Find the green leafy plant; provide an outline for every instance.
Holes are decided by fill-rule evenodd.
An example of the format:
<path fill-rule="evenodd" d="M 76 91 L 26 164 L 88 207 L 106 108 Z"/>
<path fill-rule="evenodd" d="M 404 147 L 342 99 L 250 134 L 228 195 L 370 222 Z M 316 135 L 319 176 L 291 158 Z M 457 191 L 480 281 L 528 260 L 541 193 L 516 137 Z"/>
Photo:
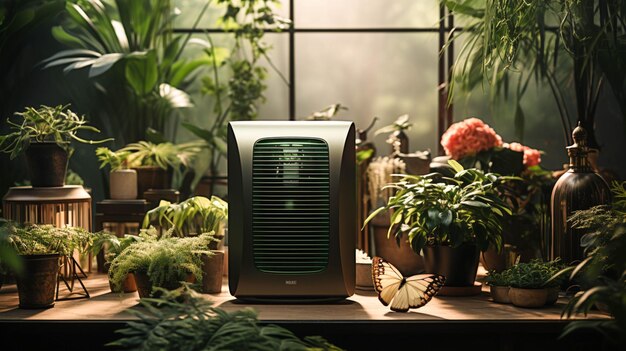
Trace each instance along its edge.
<path fill-rule="evenodd" d="M 252 351 L 273 350 L 341 350 L 320 337 L 305 337 L 300 339 L 288 330 L 275 325 L 260 325 L 256 311 L 249 308 L 232 312 L 227 312 L 220 308 L 212 307 L 212 303 L 195 292 L 185 283 L 181 289 L 170 291 L 162 290 L 163 294 L 161 298 L 146 298 L 139 300 L 143 309 L 129 311 L 138 317 L 137 321 L 129 322 L 124 328 L 117 331 L 122 337 L 108 345 L 118 349 L 155 350 L 248 350 Z"/>
<path fill-rule="evenodd" d="M 6 229 L 8 234 L 7 241 L 15 250 L 20 255 L 29 255 L 52 254 L 70 255 L 76 250 L 83 253 L 90 249 L 93 242 L 94 234 L 82 228 L 74 227 L 57 228 L 51 225 L 34 225 L 19 226 L 11 223 L 7 225 Z"/>
<path fill-rule="evenodd" d="M 535 289 L 560 286 L 562 279 L 556 280 L 551 279 L 563 266 L 559 260 L 544 262 L 538 258 L 527 263 L 519 263 L 510 268 L 505 271 L 508 278 L 509 284 L 511 287 L 527 289 Z"/>
<path fill-rule="evenodd" d="M 201 93 L 213 99 L 213 115 L 209 120 L 208 126 L 199 126 L 193 123 L 183 122 L 182 125 L 193 134 L 206 141 L 210 149 L 210 160 L 207 166 L 197 169 L 196 182 L 208 170 L 212 176 L 217 176 L 221 158 L 226 155 L 226 147 L 227 125 L 229 121 L 250 120 L 256 118 L 258 112 L 257 103 L 264 101 L 265 81 L 268 73 L 266 68 L 261 64 L 263 60 L 269 64 L 286 85 L 290 84 L 276 67 L 268 55 L 272 47 L 263 41 L 266 30 L 281 30 L 290 26 L 290 21 L 281 17 L 274 13 L 272 6 L 281 3 L 276 0 L 251 0 L 247 1 L 231 0 L 218 0 L 217 4 L 224 7 L 224 11 L 217 25 L 227 32 L 233 33 L 235 38 L 234 45 L 229 48 L 216 46 L 211 35 L 206 33 L 206 41 L 201 42 L 207 59 L 208 74 L 203 75 Z"/>
<path fill-rule="evenodd" d="M 112 261 L 109 270 L 109 277 L 114 286 L 121 287 L 126 277 L 130 273 L 142 272 L 147 274 L 154 287 L 172 287 L 184 280 L 191 274 L 198 282 L 202 282 L 201 255 L 213 255 L 208 246 L 215 240 L 212 233 L 204 233 L 194 237 L 177 238 L 166 235 L 157 240 L 157 231 L 152 228 L 141 234 L 143 240 L 132 243 L 118 254 Z"/>
<path fill-rule="evenodd" d="M 44 61 L 45 67 L 64 66 L 64 73 L 88 69 L 88 75 L 106 104 L 100 103 L 95 108 L 106 108 L 106 114 L 98 115 L 110 133 L 117 133 L 119 141 L 126 142 L 146 139 L 146 129 L 153 128 L 162 133 L 166 132 L 175 111 L 193 106 L 187 92 L 197 70 L 208 63 L 207 57 L 184 58 L 183 53 L 188 46 L 192 34 L 174 34 L 173 23 L 180 11 L 172 6 L 171 0 L 119 0 L 113 1 L 87 0 L 87 1 L 67 1 L 63 25 L 52 28 L 52 35 L 61 43 L 70 48 L 59 52 Z M 199 11 L 194 29 L 211 2 L 207 1 Z"/>
<path fill-rule="evenodd" d="M 144 229 L 151 225 L 159 228 L 163 231 L 171 231 L 178 236 L 195 236 L 204 233 L 213 232 L 216 237 L 221 238 L 222 236 L 221 231 L 228 216 L 228 204 L 217 196 L 213 196 L 209 199 L 201 196 L 195 196 L 177 204 L 173 204 L 166 201 L 162 201 L 159 207 L 147 212 L 143 223 Z"/>
<path fill-rule="evenodd" d="M 626 49 L 624 20 L 626 11 L 623 1 L 538 0 L 520 1 L 496 0 L 444 0 L 445 4 L 453 14 L 465 20 L 463 33 L 450 37 L 454 40 L 460 38 L 464 40 L 453 68 L 449 97 L 453 98 L 458 87 L 466 91 L 482 86 L 485 81 L 491 89 L 490 96 L 494 102 L 502 95 L 506 100 L 513 91 L 515 107 L 515 123 L 519 138 L 522 140 L 525 116 L 520 102 L 532 79 L 549 86 L 559 111 L 566 143 L 571 145 L 571 114 L 568 108 L 568 91 L 564 88 L 573 85 L 576 101 L 576 118 L 589 133 L 589 146 L 598 147 L 594 132 L 597 106 L 603 86 L 608 83 L 624 116 L 626 109 L 626 87 L 623 83 L 626 76 Z"/>
<path fill-rule="evenodd" d="M 87 131 L 100 132 L 97 128 L 88 125 L 83 115 L 80 117 L 69 109 L 69 105 L 59 105 L 52 107 L 42 105 L 38 110 L 32 107 L 27 107 L 25 111 L 15 115 L 22 117 L 22 122 L 18 123 L 12 122 L 9 118 L 7 121 L 13 132 L 6 135 L 0 136 L 0 151 L 10 154 L 11 160 L 16 157 L 32 142 L 55 142 L 64 149 L 70 152 L 70 142 L 72 140 L 90 144 L 97 144 L 113 140 L 109 139 L 96 141 L 88 140 L 82 138 L 76 135 L 80 131 Z"/>
<path fill-rule="evenodd" d="M 132 143 L 117 151 L 122 155 L 126 154 L 125 159 L 129 166 L 133 167 L 144 166 L 156 166 L 164 169 L 173 168 L 174 170 L 178 169 L 181 165 L 185 166 L 189 165 L 192 158 L 199 153 L 203 146 L 203 143 L 197 142 L 191 142 L 179 144 L 175 144 L 167 142 L 157 144 L 146 141 L 141 141 L 136 143 Z"/>
<path fill-rule="evenodd" d="M 409 115 L 405 114 L 398 117 L 392 124 L 382 127 L 375 131 L 375 135 L 392 133 L 396 131 L 404 131 L 410 129 L 413 124 L 409 122 Z"/>
<path fill-rule="evenodd" d="M 393 232 L 396 238 L 406 233 L 413 250 L 419 253 L 426 245 L 441 245 L 457 247 L 467 242 L 476 244 L 481 251 L 485 251 L 491 243 L 499 251 L 502 245 L 501 222 L 504 216 L 512 214 L 507 205 L 499 196 L 496 190 L 498 183 L 508 178 L 474 169 L 465 169 L 453 159 L 448 162 L 457 173 L 451 178 L 443 177 L 437 173 L 420 176 L 401 175 L 402 180 L 385 186 L 395 191 L 394 195 L 390 197 L 386 205 L 376 209 L 365 221 L 365 225 L 382 211 L 392 211 L 388 236 Z"/>
<path fill-rule="evenodd" d="M 501 286 L 506 287 L 511 286 L 511 270 L 505 270 L 501 272 L 496 272 L 494 269 L 488 272 L 486 279 L 486 283 L 491 286 Z"/>
<path fill-rule="evenodd" d="M 575 266 L 565 268 L 554 275 L 553 279 L 570 278 L 570 290 L 582 289 L 571 298 L 563 312 L 563 316 L 570 318 L 578 314 L 587 314 L 592 308 L 600 306 L 612 315 L 613 319 L 605 321 L 573 321 L 567 325 L 561 337 L 565 336 L 581 329 L 591 329 L 599 331 L 604 334 L 609 345 L 623 347 L 626 343 L 626 258 L 624 254 L 626 250 L 626 220 L 624 199 L 626 195 L 625 182 L 615 182 L 612 187 L 614 202 L 609 206 L 598 206 L 585 210 L 575 212 L 569 220 L 574 228 L 585 232 L 581 239 L 581 244 L 585 249 L 586 258 Z"/>
<path fill-rule="evenodd" d="M 110 263 L 125 249 L 133 243 L 141 241 L 143 237 L 127 234 L 120 238 L 113 234 L 106 232 L 104 232 L 100 235 L 95 236 L 91 248 L 92 254 L 96 255 L 105 249 L 105 253 L 104 257 L 106 261 Z"/>
<path fill-rule="evenodd" d="M 115 152 L 106 147 L 100 147 L 96 149 L 95 153 L 100 163 L 100 170 L 108 165 L 111 167 L 111 171 L 114 171 L 122 169 L 127 168 L 127 159 L 130 154 L 130 151 L 120 152 L 121 151 Z"/>

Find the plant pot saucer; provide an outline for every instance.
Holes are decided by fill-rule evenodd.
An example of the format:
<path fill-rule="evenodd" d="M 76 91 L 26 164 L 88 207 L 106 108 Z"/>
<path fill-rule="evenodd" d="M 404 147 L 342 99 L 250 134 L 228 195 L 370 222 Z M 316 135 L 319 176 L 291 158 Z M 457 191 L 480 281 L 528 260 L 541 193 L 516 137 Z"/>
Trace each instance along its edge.
<path fill-rule="evenodd" d="M 480 294 L 482 290 L 482 284 L 478 282 L 474 282 L 474 286 L 459 286 L 461 287 L 453 286 L 444 286 L 439 290 L 438 295 L 441 296 L 475 296 Z"/>

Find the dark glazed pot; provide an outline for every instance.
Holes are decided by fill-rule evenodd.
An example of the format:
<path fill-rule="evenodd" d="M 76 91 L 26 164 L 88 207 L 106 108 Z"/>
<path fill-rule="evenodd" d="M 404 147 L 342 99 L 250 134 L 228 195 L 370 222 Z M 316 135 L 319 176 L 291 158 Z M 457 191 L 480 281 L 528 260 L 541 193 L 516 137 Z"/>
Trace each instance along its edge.
<path fill-rule="evenodd" d="M 133 168 L 137 173 L 137 198 L 144 198 L 144 193 L 150 189 L 168 189 L 171 187 L 172 177 L 172 173 L 159 167 L 153 166 L 144 166 Z"/>
<path fill-rule="evenodd" d="M 457 287 L 468 286 L 473 286 L 476 278 L 477 271 L 479 260 L 479 251 L 476 245 L 470 244 L 463 244 L 456 248 L 448 246 L 428 246 L 423 248 L 425 269 L 427 273 L 434 273 L 442 275 L 446 277 L 445 286 L 453 286 Z"/>
<path fill-rule="evenodd" d="M 28 147 L 25 152 L 31 179 L 31 185 L 34 187 L 60 187 L 64 186 L 65 178 L 68 165 L 68 152 L 54 142 L 44 142 L 42 143 L 31 143 Z"/>
<path fill-rule="evenodd" d="M 24 270 L 22 275 L 16 277 L 19 299 L 19 307 L 25 309 L 44 309 L 54 306 L 55 293 L 59 268 L 59 254 L 50 254 L 48 255 L 27 255 L 21 256 L 23 260 Z"/>

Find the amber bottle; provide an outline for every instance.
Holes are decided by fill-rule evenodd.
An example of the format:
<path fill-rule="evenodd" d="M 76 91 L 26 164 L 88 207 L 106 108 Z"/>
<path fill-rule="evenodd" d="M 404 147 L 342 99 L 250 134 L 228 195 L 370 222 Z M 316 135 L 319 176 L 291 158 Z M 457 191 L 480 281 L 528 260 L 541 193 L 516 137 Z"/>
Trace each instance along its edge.
<path fill-rule="evenodd" d="M 574 144 L 566 148 L 570 160 L 569 165 L 569 170 L 561 176 L 554 186 L 551 199 L 552 230 L 550 252 L 551 259 L 560 258 L 567 264 L 581 260 L 585 257 L 580 243 L 581 236 L 585 233 L 580 230 L 572 229 L 568 219 L 574 211 L 587 209 L 597 205 L 610 203 L 611 196 L 609 187 L 603 178 L 592 170 L 587 158 L 588 150 L 586 143 L 587 133 L 579 124 L 572 133 Z"/>

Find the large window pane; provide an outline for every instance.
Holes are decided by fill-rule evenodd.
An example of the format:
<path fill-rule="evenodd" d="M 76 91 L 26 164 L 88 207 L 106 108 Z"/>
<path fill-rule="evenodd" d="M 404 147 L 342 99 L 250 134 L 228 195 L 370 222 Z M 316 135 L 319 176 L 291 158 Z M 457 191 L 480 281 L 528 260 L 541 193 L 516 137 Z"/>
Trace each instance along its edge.
<path fill-rule="evenodd" d="M 295 0 L 294 4 L 295 28 L 355 28 L 398 27 L 436 27 L 439 16 L 438 0 L 344 0 Z"/>
<path fill-rule="evenodd" d="M 349 111 L 341 113 L 342 119 L 353 119 L 359 128 L 365 128 L 375 115 L 381 119 L 374 129 L 392 123 L 398 115 L 409 114 L 414 125 L 409 132 L 411 151 L 429 149 L 436 153 L 437 97 L 437 36 L 433 34 L 414 33 L 366 34 L 315 34 L 305 33 L 296 35 L 296 86 L 297 114 L 300 119 L 333 103 L 341 103 L 349 107 Z M 388 153 L 390 147 L 385 142 L 385 136 L 380 135 L 375 139 L 379 155 Z"/>
<path fill-rule="evenodd" d="M 226 7 L 222 4 L 217 5 L 217 1 L 205 0 L 173 0 L 174 6 L 180 9 L 181 13 L 175 21 L 175 26 L 178 28 L 191 28 L 196 20 L 200 12 L 207 2 L 212 1 L 206 12 L 202 17 L 199 27 L 202 28 L 213 28 L 217 27 L 217 22 L 220 17 L 223 16 Z M 276 5 L 272 4 L 276 13 L 280 16 L 288 18 L 289 14 L 289 4 L 288 0 L 283 0 L 281 4 Z"/>

